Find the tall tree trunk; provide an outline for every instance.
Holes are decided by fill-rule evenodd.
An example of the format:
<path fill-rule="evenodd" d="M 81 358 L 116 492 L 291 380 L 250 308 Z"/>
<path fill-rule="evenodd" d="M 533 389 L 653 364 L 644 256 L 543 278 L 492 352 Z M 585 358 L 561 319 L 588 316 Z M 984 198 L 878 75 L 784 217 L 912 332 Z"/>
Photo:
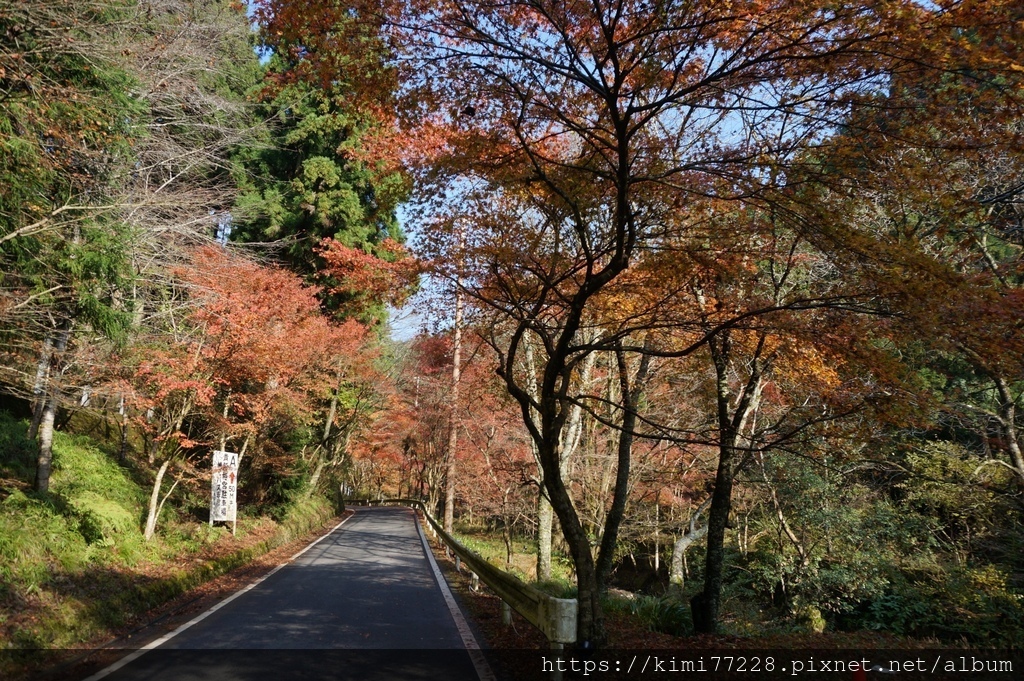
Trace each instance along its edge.
<path fill-rule="evenodd" d="M 1017 423 L 1016 401 L 1009 384 L 1004 376 L 992 374 L 999 396 L 999 422 L 1004 433 L 1004 437 L 1013 468 L 1017 475 L 1019 485 L 1024 487 L 1024 452 L 1022 452 Z"/>
<path fill-rule="evenodd" d="M 538 492 L 537 507 L 537 537 L 538 545 L 536 567 L 538 581 L 547 581 L 552 578 L 552 534 L 554 514 L 551 504 L 542 485 Z"/>
<path fill-rule="evenodd" d="M 455 495 L 455 482 L 457 465 L 456 460 L 458 440 L 458 417 L 461 371 L 461 353 L 463 310 L 464 301 L 459 278 L 456 282 L 455 305 L 455 321 L 454 328 L 451 400 L 449 416 L 449 434 L 446 458 L 445 489 L 445 503 L 443 524 L 445 531 L 451 533 L 453 528 Z"/>
<path fill-rule="evenodd" d="M 711 497 L 698 507 L 690 517 L 688 527 L 674 543 L 669 573 L 670 590 L 681 595 L 684 584 L 685 553 L 689 546 L 706 536 L 709 526 L 705 523 L 698 527 L 697 522 L 699 518 L 707 509 L 711 502 Z"/>
<path fill-rule="evenodd" d="M 538 465 L 539 488 L 537 506 L 537 539 L 538 543 L 536 569 L 538 581 L 551 580 L 552 551 L 554 514 L 543 483 L 543 470 L 540 461 L 536 444 L 531 438 L 531 450 Z M 578 404 L 572 406 L 564 429 L 561 443 L 559 467 L 564 480 L 569 462 L 578 448 L 582 438 L 583 428 L 583 406 Z M 525 349 L 528 393 L 536 400 L 538 395 L 533 344 L 527 339 Z M 585 358 L 580 369 L 580 385 L 585 386 L 589 384 L 597 354 L 591 354 Z"/>
<path fill-rule="evenodd" d="M 656 576 L 660 570 L 660 507 L 659 503 L 660 489 L 655 497 L 654 512 L 655 510 L 654 529 L 654 555 L 653 566 Z"/>
<path fill-rule="evenodd" d="M 576 571 L 578 608 L 577 631 L 579 644 L 601 645 L 605 640 L 605 634 L 597 572 L 589 536 L 581 523 L 556 462 L 560 459 L 557 451 L 544 452 L 542 448 L 539 455 L 544 466 L 544 480 L 554 513 L 558 516 Z M 552 437 L 546 442 L 558 442 L 558 437 Z M 545 443 L 539 443 L 539 447 L 543 447 Z"/>
<path fill-rule="evenodd" d="M 554 514 L 548 494 L 544 485 L 544 475 L 536 443 L 532 437 L 530 443 L 532 452 L 538 468 L 537 531 L 537 541 L 536 580 L 541 581 L 551 580 L 552 550 L 552 533 Z M 526 337 L 525 342 L 526 378 L 527 392 L 535 401 L 538 397 L 536 374 L 536 368 L 532 338 Z M 535 416 L 531 409 L 531 419 Z"/>
<path fill-rule="evenodd" d="M 49 375 L 50 367 L 54 344 L 54 337 L 48 335 L 45 339 L 40 354 L 33 386 L 33 415 L 28 433 L 29 439 L 36 439 L 49 393 L 46 389 L 47 379 Z"/>
<path fill-rule="evenodd" d="M 636 376 L 631 378 L 625 354 L 619 344 L 615 354 L 619 379 L 619 387 L 623 414 L 618 440 L 616 476 L 611 504 L 605 518 L 598 557 L 596 564 L 597 587 L 602 594 L 606 588 L 608 579 L 614 566 L 614 558 L 618 531 L 624 515 L 628 492 L 632 445 L 634 441 L 634 433 L 638 419 L 637 406 L 641 391 L 645 385 L 650 364 L 650 356 L 645 354 L 641 356 Z"/>
<path fill-rule="evenodd" d="M 122 393 L 119 399 L 119 413 L 120 417 L 119 432 L 120 437 L 119 450 L 119 461 L 122 463 L 126 462 L 128 447 L 129 425 L 128 410 L 124 394 Z"/>
<path fill-rule="evenodd" d="M 731 506 L 731 497 L 736 463 L 736 451 L 732 445 L 724 444 L 720 446 L 719 464 L 716 475 L 715 487 L 707 527 L 707 548 L 705 568 L 705 581 L 703 591 L 695 596 L 691 603 L 695 629 L 699 633 L 713 633 L 717 632 L 721 600 L 725 549 L 724 542 Z"/>
<path fill-rule="evenodd" d="M 429 464 L 425 462 L 424 469 L 426 482 L 427 498 L 427 504 L 436 516 L 440 514 L 441 508 L 440 488 L 438 479 L 439 475 L 439 468 L 434 460 L 435 452 L 434 443 L 428 440 L 427 445 L 427 461 Z"/>
<path fill-rule="evenodd" d="M 41 414 L 38 432 L 39 446 L 35 482 L 35 488 L 37 492 L 44 493 L 48 492 L 50 477 L 52 469 L 54 424 L 60 393 L 59 381 L 51 380 L 49 390 L 44 393 L 44 406 Z M 61 360 L 69 339 L 71 327 L 70 321 L 64 321 L 57 334 L 50 360 L 49 374 L 51 378 L 60 372 L 57 365 Z"/>
<path fill-rule="evenodd" d="M 649 366 L 649 358 L 642 356 L 635 383 L 632 387 L 624 355 L 620 350 L 617 354 L 623 395 L 623 417 L 618 447 L 616 479 L 597 558 L 593 554 L 589 535 L 583 525 L 566 487 L 562 467 L 561 445 L 563 438 L 559 436 L 565 432 L 565 416 L 559 418 L 557 400 L 542 397 L 540 438 L 535 438 L 545 483 L 553 509 L 558 518 L 576 569 L 578 609 L 577 631 L 579 645 L 602 646 L 606 638 L 601 598 L 612 567 L 618 528 L 623 516 L 628 488 L 631 450 L 637 416 L 635 405 Z"/>
<path fill-rule="evenodd" d="M 328 462 L 325 458 L 318 461 L 310 478 L 306 489 L 305 498 L 311 498 L 315 492 L 320 479 L 324 471 L 328 466 Z"/>
<path fill-rule="evenodd" d="M 160 492 L 163 478 L 171 462 L 170 457 L 163 462 L 158 470 L 154 481 L 147 513 L 147 519 L 144 534 L 145 541 L 150 541 L 155 533 L 159 510 Z"/>
<path fill-rule="evenodd" d="M 750 362 L 751 372 L 737 399 L 735 409 L 731 408 L 733 394 L 729 384 L 732 349 L 729 333 L 725 332 L 721 337 L 713 339 L 707 344 L 716 370 L 717 414 L 719 438 L 719 460 L 708 520 L 704 589 L 690 601 L 695 630 L 699 633 L 714 633 L 718 630 L 725 551 L 725 534 L 730 517 L 733 485 L 741 460 L 737 446 L 739 435 L 746 426 L 748 417 L 758 405 L 760 397 L 762 369 L 759 365 L 759 360 L 766 338 L 762 336 Z"/>
<path fill-rule="evenodd" d="M 48 492 L 49 483 L 52 467 L 52 447 L 57 396 L 55 394 L 49 396 L 46 400 L 41 419 L 39 431 L 39 451 L 37 463 L 35 482 L 35 488 L 37 492 L 44 493 Z"/>

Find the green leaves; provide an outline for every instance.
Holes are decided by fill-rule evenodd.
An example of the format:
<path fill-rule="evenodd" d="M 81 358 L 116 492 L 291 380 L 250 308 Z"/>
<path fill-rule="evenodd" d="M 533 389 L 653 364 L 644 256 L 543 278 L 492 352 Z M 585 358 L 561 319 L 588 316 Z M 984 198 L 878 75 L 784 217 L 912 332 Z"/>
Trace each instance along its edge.
<path fill-rule="evenodd" d="M 113 16 L 98 16 L 65 0 L 57 3 L 30 0 L 0 15 L 0 71 L 4 72 L 5 105 L 0 112 L 0 239 L 0 261 L 4 272 L 5 296 L 13 308 L 60 317 L 78 317 L 101 334 L 122 337 L 128 326 L 125 308 L 115 302 L 118 290 L 130 282 L 123 226 L 106 212 L 130 158 L 141 106 L 129 96 L 134 80 L 110 59 L 100 45 Z M 77 26 L 73 31 L 54 31 L 53 26 Z"/>
<path fill-rule="evenodd" d="M 390 238 L 403 239 L 395 214 L 397 205 L 407 194 L 407 184 L 398 171 L 379 170 L 363 149 L 364 140 L 375 122 L 346 102 L 335 89 L 321 89 L 314 85 L 295 84 L 281 90 L 262 106 L 262 112 L 273 120 L 263 148 L 239 151 L 238 161 L 248 172 L 240 178 L 241 189 L 238 204 L 244 217 L 235 234 L 240 241 L 281 241 L 284 245 L 283 258 L 291 269 L 330 288 L 330 282 L 316 277 L 326 264 L 315 249 L 325 237 L 386 258 L 384 243 Z M 326 291 L 322 299 L 326 309 L 343 316 L 344 301 Z M 273 59 L 270 68 L 272 75 L 284 68 L 280 60 Z"/>

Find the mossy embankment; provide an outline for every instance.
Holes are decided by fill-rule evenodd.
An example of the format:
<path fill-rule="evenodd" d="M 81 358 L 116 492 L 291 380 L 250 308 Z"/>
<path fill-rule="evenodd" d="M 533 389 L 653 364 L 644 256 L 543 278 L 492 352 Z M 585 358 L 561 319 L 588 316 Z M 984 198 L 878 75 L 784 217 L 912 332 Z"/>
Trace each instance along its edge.
<path fill-rule="evenodd" d="M 321 528 L 337 515 L 329 501 L 318 497 L 302 498 L 259 514 L 240 510 L 236 537 L 225 527 L 211 527 L 198 517 L 195 497 L 172 497 L 163 510 L 158 536 L 146 543 L 141 530 L 150 489 L 144 472 L 121 464 L 97 442 L 87 437 L 57 433 L 55 441 L 55 467 L 49 494 L 41 495 L 31 490 L 35 444 L 26 437 L 26 424 L 0 411 L 0 649 L 66 649 L 86 646 L 143 620 L 146 612 L 287 542 Z"/>

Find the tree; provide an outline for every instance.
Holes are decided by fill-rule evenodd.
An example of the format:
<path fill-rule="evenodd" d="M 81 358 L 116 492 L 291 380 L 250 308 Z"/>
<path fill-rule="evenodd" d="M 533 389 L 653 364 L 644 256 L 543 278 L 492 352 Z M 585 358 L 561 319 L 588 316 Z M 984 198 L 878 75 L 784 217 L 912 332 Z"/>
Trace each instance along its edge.
<path fill-rule="evenodd" d="M 991 465 L 1009 466 L 1024 485 L 1019 413 L 1021 365 L 1018 327 L 1022 309 L 1020 268 L 1022 256 L 1019 170 L 1024 159 L 1022 128 L 1020 8 L 1011 2 L 945 4 L 936 20 L 909 34 L 908 49 L 920 55 L 916 67 L 901 74 L 883 96 L 879 112 L 854 116 L 820 162 L 831 169 L 822 176 L 828 187 L 798 209 L 803 218 L 824 225 L 821 234 L 846 249 L 848 269 L 874 290 L 900 322 L 909 355 L 921 357 L 921 372 L 946 379 L 936 398 L 946 403 L 945 427 L 954 430 L 971 421 L 981 440 L 990 442 L 985 457 Z M 854 218 L 843 222 L 835 217 L 839 211 Z M 933 353 L 928 359 L 920 349 L 926 347 Z"/>
<path fill-rule="evenodd" d="M 611 563 L 627 488 L 634 425 L 649 366 L 643 335 L 660 324 L 656 299 L 623 307 L 599 304 L 602 295 L 620 281 L 627 291 L 627 272 L 645 253 L 664 248 L 672 241 L 694 243 L 698 233 L 714 248 L 718 235 L 704 232 L 700 205 L 705 197 L 751 204 L 788 180 L 786 170 L 848 111 L 854 92 L 878 89 L 880 76 L 891 64 L 885 53 L 900 19 L 922 14 L 912 5 L 858 5 L 838 9 L 832 4 L 588 3 L 519 2 L 500 6 L 453 1 L 439 6 L 412 3 L 396 30 L 410 57 L 422 56 L 418 95 L 433 108 L 432 126 L 451 130 L 432 166 L 443 183 L 465 193 L 454 210 L 474 225 L 465 256 L 449 242 L 451 262 L 464 257 L 475 274 L 464 287 L 483 309 L 508 321 L 508 333 L 494 339 L 502 375 L 536 444 L 546 488 L 567 539 L 578 574 L 580 641 L 600 642 L 604 636 L 599 600 Z M 613 356 L 621 387 L 616 419 L 620 434 L 616 481 L 597 557 L 576 512 L 559 466 L 563 435 L 576 395 L 576 377 L 585 358 L 594 352 Z M 520 369 L 527 336 L 538 337 L 538 393 L 534 398 Z M 718 330 L 737 323 L 725 318 Z"/>
<path fill-rule="evenodd" d="M 886 625 L 907 632 L 906 612 L 913 606 L 920 614 L 917 624 L 937 619 L 930 604 L 912 601 L 921 591 L 907 584 L 911 570 L 886 573 L 887 586 L 874 579 L 842 577 L 865 587 L 858 597 L 831 581 L 843 570 L 860 570 L 876 561 L 892 563 L 888 537 L 876 543 L 880 555 L 861 549 L 846 558 L 836 558 L 829 533 L 816 532 L 823 519 L 838 531 L 865 512 L 884 528 L 902 521 L 922 524 L 914 536 L 924 536 L 917 560 L 935 562 L 935 575 L 921 590 L 935 589 L 977 569 L 1014 571 L 1017 563 L 998 550 L 974 552 L 963 547 L 972 531 L 1008 538 L 1019 530 L 1019 477 L 1014 448 L 1018 447 L 1020 390 L 1019 305 L 1018 183 L 1007 170 L 1020 167 L 1020 73 L 1019 8 L 999 2 L 950 4 L 908 34 L 906 47 L 921 56 L 876 97 L 875 111 L 855 111 L 846 126 L 812 162 L 826 172 L 815 173 L 814 187 L 790 205 L 813 243 L 830 252 L 838 274 L 871 295 L 882 315 L 868 336 L 891 350 L 902 371 L 901 398 L 873 417 L 875 432 L 858 431 L 857 439 L 885 457 L 855 454 L 872 475 L 857 475 L 858 466 L 827 467 L 790 476 L 778 467 L 763 478 L 778 520 L 780 548 L 773 560 L 788 571 L 788 598 L 818 591 L 818 605 L 834 610 L 860 598 L 861 612 L 889 597 L 901 605 Z M 838 478 L 882 496 L 875 508 L 800 507 L 784 497 L 788 481 L 828 489 Z M 885 500 L 903 501 L 906 489 L 923 489 L 909 496 L 930 499 L 927 511 L 917 502 L 902 505 L 893 519 Z M 1004 520 L 964 529 L 958 518 L 987 519 L 993 513 Z M 950 497 L 972 508 L 968 513 L 951 511 Z M 883 367 L 869 364 L 865 376 L 885 376 Z M 841 606 L 821 595 L 830 591 Z"/>
<path fill-rule="evenodd" d="M 373 379 L 365 370 L 353 378 L 350 368 L 358 363 L 365 329 L 353 321 L 337 327 L 321 314 L 316 292 L 303 286 L 298 276 L 277 268 L 262 267 L 212 246 L 196 251 L 193 262 L 177 271 L 188 291 L 185 310 L 175 322 L 176 336 L 157 337 L 156 343 L 138 346 L 128 381 L 133 387 L 137 425 L 149 436 L 148 463 L 158 465 L 146 528 L 147 540 L 153 536 L 160 507 L 162 477 L 176 461 L 187 462 L 215 444 L 223 449 L 230 444 L 244 458 L 254 459 L 248 468 L 269 467 L 279 476 L 290 472 L 291 458 L 275 458 L 275 436 L 279 431 L 294 432 L 312 426 L 321 432 L 307 458 L 313 470 L 309 484 L 314 489 L 324 469 L 337 464 L 355 425 L 342 400 L 344 387 Z"/>
<path fill-rule="evenodd" d="M 35 485 L 38 492 L 47 492 L 52 459 L 52 434 L 55 415 L 61 400 L 66 359 L 76 331 L 123 339 L 130 318 L 122 296 L 131 279 L 123 240 L 127 231 L 107 205 L 122 181 L 138 131 L 133 119 L 140 108 L 127 96 L 132 78 L 112 56 L 107 40 L 117 24 L 118 10 L 89 3 L 53 3 L 25 2 L 0 11 L 0 94 L 4 102 L 0 123 L 0 253 L 4 275 L 0 311 L 9 350 L 4 359 L 6 391 L 31 395 L 34 401 L 33 437 L 38 433 L 40 447 Z"/>
<path fill-rule="evenodd" d="M 171 268 L 183 260 L 183 245 L 207 239 L 213 228 L 211 213 L 224 214 L 234 200 L 228 151 L 254 127 L 240 96 L 251 83 L 257 65 L 244 12 L 223 2 L 166 5 L 158 1 L 129 5 L 102 3 L 23 3 L 4 11 L 3 81 L 15 136 L 4 138 L 19 149 L 3 157 L 12 190 L 2 211 L 12 221 L 3 228 L 5 291 L 15 294 L 1 306 L 12 352 L 4 358 L 6 390 L 33 395 L 41 444 L 39 488 L 45 487 L 50 435 L 57 409 L 67 403 L 76 382 L 84 405 L 100 377 L 110 372 L 111 353 L 143 325 L 165 313 Z M 96 395 L 98 405 L 112 396 Z"/>
<path fill-rule="evenodd" d="M 385 305 L 400 307 L 408 298 L 417 285 L 421 266 L 405 247 L 393 239 L 385 239 L 369 252 L 360 247 L 349 247 L 328 236 L 315 250 L 322 265 L 316 277 L 328 287 L 327 294 L 335 300 L 333 308 L 336 314 L 372 319 Z"/>
<path fill-rule="evenodd" d="M 401 363 L 399 386 L 401 398 L 391 409 L 406 416 L 400 422 L 403 426 L 388 437 L 392 443 L 401 447 L 403 460 L 410 471 L 408 486 L 415 496 L 421 497 L 435 513 L 440 513 L 446 470 L 446 457 L 452 419 L 451 376 L 454 352 L 449 337 L 422 334 L 412 341 L 408 353 Z"/>
<path fill-rule="evenodd" d="M 847 229 L 842 198 L 852 195 L 850 177 L 863 181 L 857 192 L 894 178 L 872 173 L 849 140 L 877 128 L 890 110 L 913 118 L 931 107 L 895 96 L 924 71 L 947 75 L 969 67 L 1011 75 L 1016 66 L 995 26 L 1017 16 L 1011 3 L 821 3 L 515 2 L 498 5 L 459 0 L 441 3 L 412 1 L 373 8 L 361 3 L 331 3 L 322 12 L 299 14 L 293 2 L 269 3 L 268 25 L 287 36 L 293 72 L 329 81 L 338 62 L 366 65 L 369 79 L 401 77 L 401 100 L 391 140 L 405 134 L 405 159 L 418 162 L 423 193 L 421 221 L 431 238 L 426 245 L 437 273 L 461 285 L 498 358 L 499 372 L 521 411 L 577 570 L 581 642 L 599 643 L 604 636 L 600 604 L 625 507 L 634 439 L 657 434 L 646 420 L 650 377 L 672 360 L 703 357 L 713 370 L 711 423 L 722 476 L 717 484 L 715 544 L 725 530 L 732 478 L 747 453 L 780 441 L 777 433 L 755 447 L 747 427 L 779 357 L 779 337 L 817 349 L 813 364 L 821 366 L 838 346 L 812 342 L 790 311 L 893 312 L 893 300 L 927 299 L 911 286 L 897 287 L 901 266 L 926 263 L 897 239 L 882 238 L 870 229 Z M 569 426 L 579 408 L 615 432 L 617 464 L 602 528 L 594 537 L 580 516 L 562 468 Z M 763 238 L 766 215 L 781 222 L 843 286 L 810 286 L 736 305 L 752 272 L 768 277 L 758 260 L 770 249 Z M 906 127 L 878 138 L 894 153 L 934 148 L 942 135 L 920 137 Z M 592 395 L 582 373 L 594 356 L 617 388 Z M 703 603 L 702 629 L 717 626 L 713 578 Z M 821 316 L 840 329 L 847 316 Z M 850 390 L 854 405 L 872 391 Z M 358 101 L 386 101 L 374 99 L 356 88 Z M 884 343 L 884 328 L 868 339 Z M 735 248 L 751 256 L 737 261 Z"/>
<path fill-rule="evenodd" d="M 352 290 L 332 278 L 325 260 L 324 239 L 393 262 L 397 256 L 396 245 L 405 240 L 396 218 L 396 207 L 408 196 L 408 179 L 391 160 L 391 154 L 380 154 L 381 107 L 389 104 L 395 80 L 382 61 L 386 52 L 371 27 L 352 20 L 342 3 L 324 3 L 312 13 L 304 2 L 255 2 L 255 16 L 261 26 L 262 45 L 271 55 L 264 84 L 255 94 L 260 100 L 260 109 L 272 123 L 263 144 L 241 157 L 249 173 L 238 207 L 247 215 L 237 229 L 236 239 L 252 242 L 277 242 L 287 265 L 321 286 L 325 310 L 352 309 Z M 384 307 L 358 310 L 364 320 L 383 319 Z"/>

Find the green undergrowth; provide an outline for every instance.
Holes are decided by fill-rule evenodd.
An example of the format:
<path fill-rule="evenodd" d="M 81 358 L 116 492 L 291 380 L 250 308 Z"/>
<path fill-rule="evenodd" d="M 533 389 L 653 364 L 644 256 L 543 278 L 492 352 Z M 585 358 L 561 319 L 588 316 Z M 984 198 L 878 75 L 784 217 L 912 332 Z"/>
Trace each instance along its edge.
<path fill-rule="evenodd" d="M 513 543 L 513 565 L 506 566 L 507 550 L 503 540 L 488 533 L 485 528 L 464 525 L 457 527 L 456 538 L 465 546 L 498 567 L 511 573 L 533 585 L 548 595 L 558 598 L 576 598 L 577 590 L 567 558 L 557 554 L 552 557 L 552 578 L 541 582 L 534 582 L 537 543 L 529 539 L 517 538 Z M 658 596 L 610 594 L 603 600 L 606 611 L 625 613 L 648 630 L 678 636 L 685 636 L 693 633 L 690 609 L 682 601 L 668 596 Z"/>
<path fill-rule="evenodd" d="M 240 516 L 236 538 L 226 528 L 199 523 L 169 503 L 163 514 L 157 538 L 145 543 L 141 530 L 149 491 L 148 485 L 87 437 L 55 433 L 54 470 L 49 494 L 40 495 L 31 490 L 35 444 L 25 436 L 26 425 L 0 412 L 0 649 L 66 649 L 103 636 L 128 624 L 141 614 L 322 525 L 336 513 L 329 502 L 319 497 L 295 501 L 275 518 Z"/>
<path fill-rule="evenodd" d="M 455 538 L 467 548 L 473 551 L 497 567 L 510 573 L 528 583 L 535 583 L 537 544 L 534 539 L 518 537 L 512 541 L 511 565 L 507 563 L 508 555 L 507 548 L 502 538 L 489 533 L 486 528 L 468 525 L 456 525 Z M 534 585 L 547 592 L 554 591 L 563 591 L 574 588 L 569 558 L 556 553 L 552 557 L 552 580 Z"/>
<path fill-rule="evenodd" d="M 942 592 L 906 589 L 898 591 L 900 598 L 868 603 L 851 626 L 826 619 L 818 609 L 809 606 L 784 612 L 765 606 L 748 587 L 730 582 L 724 590 L 722 634 L 749 639 L 813 636 L 825 631 L 830 636 L 852 635 L 856 632 L 884 632 L 889 635 L 918 637 L 924 640 L 965 641 L 987 644 L 1004 644 L 1017 640 L 1022 629 L 1019 606 L 1006 596 L 1005 577 L 991 570 L 953 572 L 949 580 L 940 584 Z M 560 556 L 553 556 L 553 578 L 542 582 L 533 581 L 536 550 L 535 541 L 519 538 L 514 541 L 513 565 L 506 567 L 506 547 L 501 537 L 488 534 L 486 528 L 464 525 L 457 527 L 456 538 L 464 545 L 492 563 L 557 598 L 576 598 L 577 592 L 567 560 Z M 626 614 L 631 620 L 649 631 L 680 637 L 692 636 L 694 632 L 689 599 L 703 583 L 701 579 L 690 579 L 685 593 L 668 592 L 661 595 L 644 595 L 612 590 L 603 600 L 605 612 Z M 885 616 L 884 626 L 877 624 Z M 913 626 L 904 626 L 904 619 Z"/>
<path fill-rule="evenodd" d="M 605 612 L 624 612 L 630 615 L 650 631 L 668 634 L 675 636 L 688 636 L 693 634 L 692 618 L 690 608 L 681 601 L 670 596 L 653 596 L 647 595 L 621 596 L 609 594 L 604 600 Z"/>

